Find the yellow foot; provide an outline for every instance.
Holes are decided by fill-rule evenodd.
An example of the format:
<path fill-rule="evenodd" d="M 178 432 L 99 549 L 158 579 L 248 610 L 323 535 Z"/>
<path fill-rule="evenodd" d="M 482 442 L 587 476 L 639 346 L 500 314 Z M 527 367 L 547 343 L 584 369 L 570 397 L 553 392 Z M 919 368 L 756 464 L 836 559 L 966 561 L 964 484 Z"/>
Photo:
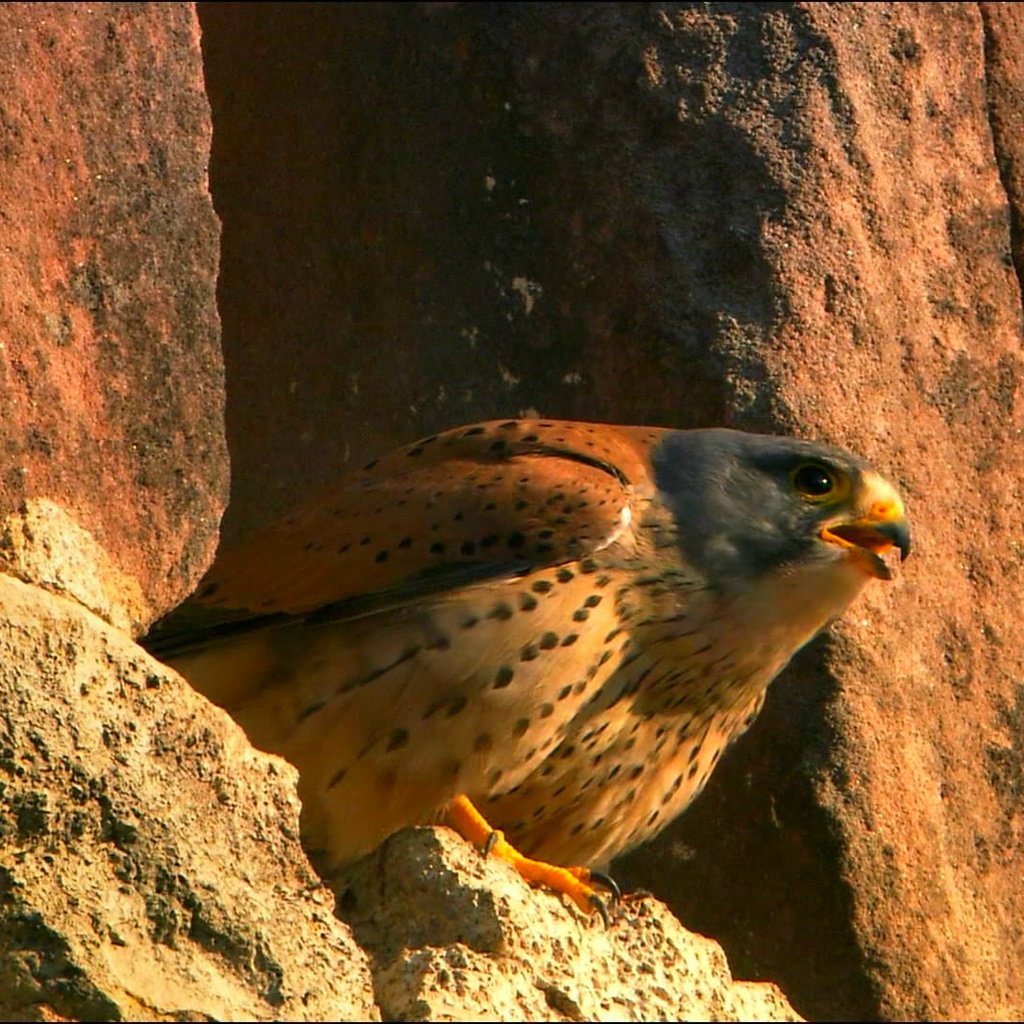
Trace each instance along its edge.
<path fill-rule="evenodd" d="M 494 830 L 465 795 L 459 795 L 449 802 L 445 811 L 445 821 L 468 840 L 482 849 L 485 855 L 493 854 L 510 863 L 525 880 L 533 884 L 541 884 L 557 892 L 566 894 L 586 913 L 597 912 L 607 926 L 610 922 L 607 901 L 594 887 L 593 882 L 607 890 L 613 902 L 621 897 L 618 887 L 609 876 L 582 866 L 560 867 L 526 857 L 506 841 L 502 832 Z"/>

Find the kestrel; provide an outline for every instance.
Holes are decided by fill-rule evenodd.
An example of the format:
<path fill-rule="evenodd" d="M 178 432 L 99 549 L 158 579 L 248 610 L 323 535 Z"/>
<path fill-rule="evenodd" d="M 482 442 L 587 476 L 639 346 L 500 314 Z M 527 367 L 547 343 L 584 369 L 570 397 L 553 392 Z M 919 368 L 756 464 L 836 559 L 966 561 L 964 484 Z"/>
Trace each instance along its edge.
<path fill-rule="evenodd" d="M 870 580 L 891 578 L 886 552 L 910 553 L 910 533 L 900 496 L 869 464 L 840 449 L 810 442 L 721 429 L 681 430 L 526 419 L 490 422 L 439 433 L 372 462 L 289 516 L 220 553 L 195 596 L 154 631 L 148 645 L 241 723 L 255 745 L 283 756 L 299 768 L 303 837 L 319 870 L 330 876 L 404 826 L 444 820 L 515 862 L 525 876 L 567 892 L 581 907 L 604 909 L 587 868 L 560 870 L 548 864 L 601 866 L 660 831 L 698 796 L 726 746 L 748 728 L 763 704 L 767 686 L 797 651 L 842 612 Z"/>

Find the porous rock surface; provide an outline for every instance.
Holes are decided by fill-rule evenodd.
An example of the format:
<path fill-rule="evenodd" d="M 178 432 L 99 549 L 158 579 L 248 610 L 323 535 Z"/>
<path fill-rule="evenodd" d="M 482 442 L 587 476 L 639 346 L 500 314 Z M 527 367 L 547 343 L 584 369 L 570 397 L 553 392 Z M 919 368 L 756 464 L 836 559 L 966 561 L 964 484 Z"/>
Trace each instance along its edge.
<path fill-rule="evenodd" d="M 0 951 L 0 1020 L 378 1020 L 365 956 L 333 912 L 333 899 L 308 866 L 299 842 L 294 770 L 280 760 L 253 750 L 238 727 L 123 635 L 77 604 L 0 575 Z"/>
<path fill-rule="evenodd" d="M 569 1021 L 729 1020 L 764 1021 L 801 1020 L 778 988 L 771 984 L 734 981 L 719 944 L 685 930 L 664 906 L 652 898 L 628 898 L 612 909 L 612 924 L 606 928 L 596 915 L 586 916 L 559 897 L 533 890 L 506 864 L 482 856 L 446 828 L 418 828 L 397 833 L 335 883 L 341 912 L 372 959 L 376 997 L 384 1020 L 490 1020 Z"/>

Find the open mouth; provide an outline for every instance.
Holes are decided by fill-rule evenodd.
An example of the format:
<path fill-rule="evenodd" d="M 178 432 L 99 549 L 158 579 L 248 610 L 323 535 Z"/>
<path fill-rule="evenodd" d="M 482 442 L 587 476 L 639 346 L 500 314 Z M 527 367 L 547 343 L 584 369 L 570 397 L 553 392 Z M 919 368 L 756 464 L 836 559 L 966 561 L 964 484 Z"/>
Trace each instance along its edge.
<path fill-rule="evenodd" d="M 876 579 L 889 580 L 893 578 L 892 568 L 881 556 L 898 548 L 901 562 L 910 552 L 909 532 L 903 521 L 869 523 L 862 520 L 855 522 L 834 524 L 823 529 L 820 535 L 823 540 L 848 549 L 857 562 Z"/>

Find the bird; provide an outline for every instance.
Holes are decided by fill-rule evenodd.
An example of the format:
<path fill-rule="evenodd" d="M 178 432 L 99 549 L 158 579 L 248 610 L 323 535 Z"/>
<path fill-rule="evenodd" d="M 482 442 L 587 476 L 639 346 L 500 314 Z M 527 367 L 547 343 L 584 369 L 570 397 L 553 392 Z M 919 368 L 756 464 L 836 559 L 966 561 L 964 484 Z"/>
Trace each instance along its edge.
<path fill-rule="evenodd" d="M 157 625 L 144 644 L 239 722 L 255 746 L 282 756 L 298 768 L 302 839 L 316 868 L 330 879 L 404 826 L 446 822 L 488 852 L 508 859 L 526 879 L 562 891 L 585 910 L 606 914 L 607 864 L 660 832 L 698 797 L 725 749 L 751 725 L 764 703 L 767 687 L 798 650 L 836 619 L 872 580 L 889 580 L 911 548 L 910 529 L 899 491 L 865 460 L 829 444 L 722 428 L 680 429 L 518 418 L 467 425 L 423 438 L 341 476 L 284 517 L 221 549 L 193 597 Z"/>

